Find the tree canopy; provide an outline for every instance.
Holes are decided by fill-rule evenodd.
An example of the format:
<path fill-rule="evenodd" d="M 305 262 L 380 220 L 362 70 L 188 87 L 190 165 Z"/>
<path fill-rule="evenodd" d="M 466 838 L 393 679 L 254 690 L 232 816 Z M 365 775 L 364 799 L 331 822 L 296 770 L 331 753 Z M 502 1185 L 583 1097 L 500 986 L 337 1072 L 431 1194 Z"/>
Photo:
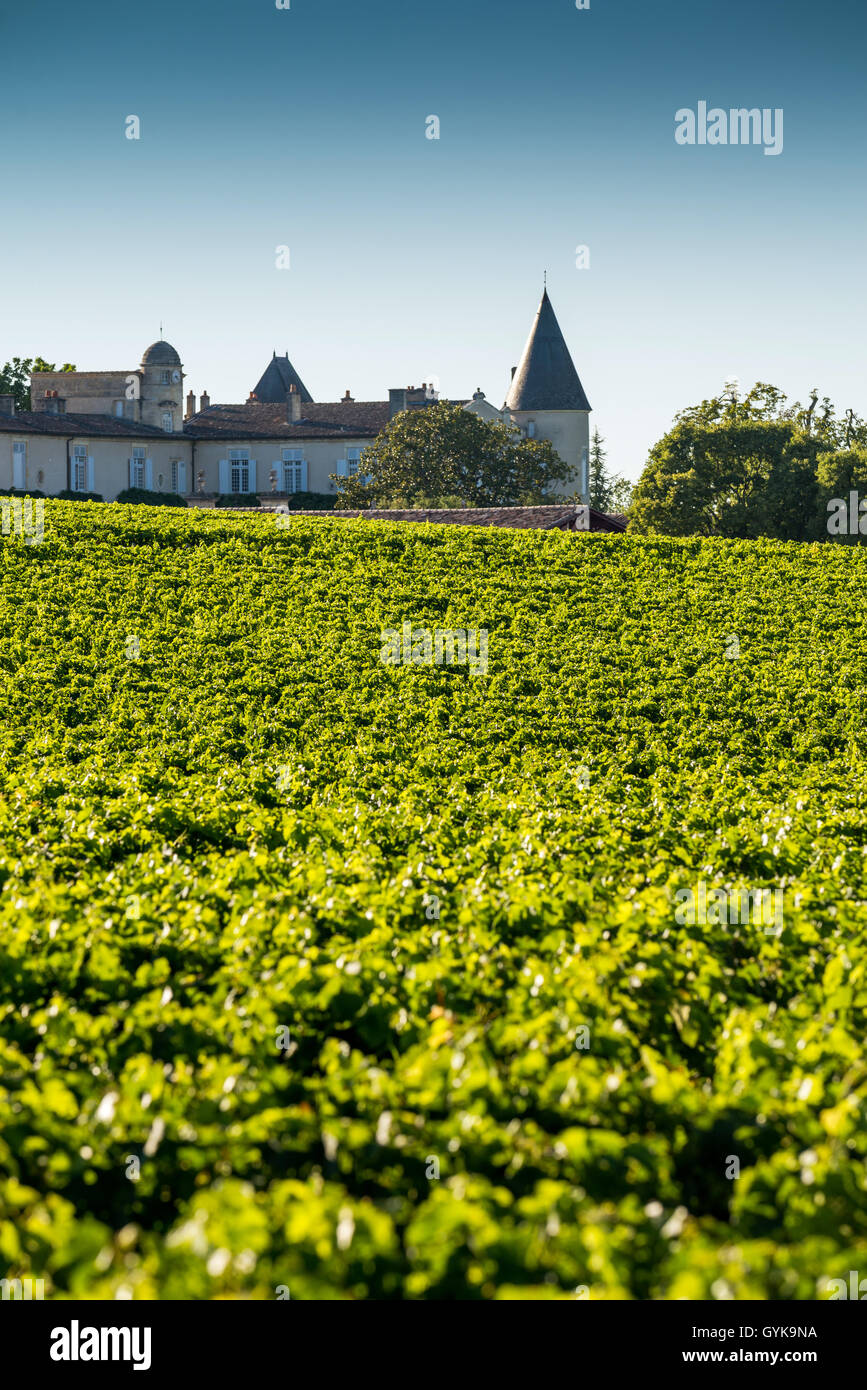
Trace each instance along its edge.
<path fill-rule="evenodd" d="M 396 505 L 454 505 L 456 500 L 473 507 L 543 504 L 547 484 L 568 481 L 571 472 L 548 441 L 524 438 L 519 431 L 498 421 L 487 421 L 453 403 L 440 402 L 396 415 L 373 443 L 364 450 L 362 461 L 363 474 L 348 478 L 332 475 L 339 488 L 338 506 L 357 507 Z"/>
<path fill-rule="evenodd" d="M 839 418 L 831 402 L 813 390 L 809 404 L 789 403 L 783 391 L 761 382 L 741 398 L 735 385 L 728 385 L 720 395 L 679 413 L 672 428 L 652 449 L 645 469 L 636 488 L 629 520 L 635 530 L 678 535 L 699 534 L 743 539 L 762 535 L 785 539 L 820 539 L 827 536 L 828 499 L 837 496 L 844 476 L 865 476 L 858 457 L 867 446 L 867 424 L 851 410 Z M 842 459 L 850 457 L 848 473 Z"/>
<path fill-rule="evenodd" d="M 32 407 L 30 389 L 30 382 L 32 373 L 61 371 L 65 373 L 76 371 L 75 365 L 67 363 L 59 368 L 38 356 L 32 359 L 13 358 L 0 369 L 0 394 L 13 394 L 16 411 L 29 411 Z"/>
<path fill-rule="evenodd" d="M 607 463 L 607 451 L 604 447 L 606 441 L 595 427 L 591 442 L 589 460 L 589 502 L 592 507 L 602 512 L 625 512 L 630 505 L 633 487 L 628 479 L 618 473 L 610 473 Z"/>

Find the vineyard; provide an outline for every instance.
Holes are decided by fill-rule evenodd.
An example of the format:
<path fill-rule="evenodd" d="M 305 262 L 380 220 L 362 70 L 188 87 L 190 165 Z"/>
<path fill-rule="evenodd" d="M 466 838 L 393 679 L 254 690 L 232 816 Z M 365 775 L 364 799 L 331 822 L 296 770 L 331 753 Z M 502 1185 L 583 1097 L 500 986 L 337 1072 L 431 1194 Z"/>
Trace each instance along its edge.
<path fill-rule="evenodd" d="M 867 800 L 864 747 L 867 551 L 851 546 L 657 539 L 255 516 L 48 501 L 42 543 L 0 537 L 0 780 L 0 1274 L 43 1279 L 50 1299 L 822 1299 L 830 1281 L 867 1268 Z M 419 629 L 487 633 L 486 667 L 382 661 L 383 633 Z M 764 889 L 780 895 L 774 925 L 720 905 Z M 707 910 L 677 910 L 688 893 Z"/>

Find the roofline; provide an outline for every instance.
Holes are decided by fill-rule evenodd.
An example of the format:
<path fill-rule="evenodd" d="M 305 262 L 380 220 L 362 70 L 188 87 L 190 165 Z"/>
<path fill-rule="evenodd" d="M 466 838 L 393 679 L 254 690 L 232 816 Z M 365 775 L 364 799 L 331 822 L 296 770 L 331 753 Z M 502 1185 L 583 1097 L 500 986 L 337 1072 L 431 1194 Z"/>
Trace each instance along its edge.
<path fill-rule="evenodd" d="M 327 425 L 323 425 L 318 428 L 311 426 L 309 431 L 290 426 L 281 432 L 239 430 L 203 431 L 185 429 L 182 434 L 173 437 L 207 441 L 252 440 L 270 441 L 290 438 L 315 440 L 329 438 L 350 441 L 354 438 L 376 439 L 382 431 L 366 428 L 346 429 L 341 432 Z"/>
<path fill-rule="evenodd" d="M 559 513 L 545 524 L 532 528 L 512 528 L 548 531 L 561 528 L 563 523 L 577 519 L 582 504 L 566 502 L 524 505 L 456 508 L 378 508 L 360 509 L 352 508 L 286 509 L 280 514 L 295 517 L 329 518 L 337 520 L 364 520 L 401 523 L 406 522 L 451 525 L 486 525 L 496 529 L 509 529 L 507 521 L 476 522 L 463 520 L 464 513 L 469 517 L 479 513 L 527 513 L 552 511 Z M 618 516 L 589 507 L 590 520 L 602 524 L 597 526 L 596 533 L 625 533 L 628 527 Z M 236 508 L 232 510 L 271 513 L 278 511 L 281 504 L 264 501 L 257 508 Z M 571 528 L 578 534 L 585 534 L 583 529 Z M 586 534 L 592 533 L 592 526 Z"/>
<path fill-rule="evenodd" d="M 156 427 L 137 428 L 129 431 L 105 430 L 95 427 L 48 429 L 41 429 L 34 425 L 22 421 L 19 413 L 12 417 L 0 416 L 0 431 L 7 433 L 29 434 L 40 437 L 71 438 L 97 438 L 128 439 L 150 441 L 163 439 L 177 441 L 188 440 L 192 437 L 178 432 L 167 433 Z M 59 417 L 51 415 L 52 420 Z"/>
<path fill-rule="evenodd" d="M 511 407 L 506 404 L 501 408 L 513 415 L 523 414 L 528 415 L 551 414 L 559 413 L 564 414 L 574 414 L 578 413 L 587 414 L 592 413 L 592 408 L 588 402 L 588 407 L 543 407 L 536 409 Z"/>

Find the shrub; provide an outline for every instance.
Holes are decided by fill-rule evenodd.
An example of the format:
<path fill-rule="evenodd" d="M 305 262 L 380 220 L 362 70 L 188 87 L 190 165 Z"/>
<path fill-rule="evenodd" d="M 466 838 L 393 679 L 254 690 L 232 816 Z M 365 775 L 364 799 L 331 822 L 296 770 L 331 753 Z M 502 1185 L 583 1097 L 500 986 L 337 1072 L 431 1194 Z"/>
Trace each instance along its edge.
<path fill-rule="evenodd" d="M 286 505 L 289 509 L 314 510 L 330 510 L 335 507 L 338 499 L 336 494 L 332 494 L 312 492 L 298 492 L 288 496 L 284 496 L 279 499 L 281 505 Z"/>
<path fill-rule="evenodd" d="M 60 500 L 103 502 L 104 498 L 101 494 L 94 492 L 93 493 L 87 492 L 75 491 L 67 488 L 59 492 L 56 496 Z"/>
<path fill-rule="evenodd" d="M 115 501 L 127 504 L 138 505 L 184 507 L 188 505 L 186 499 L 178 494 L 132 487 L 124 490 L 116 497 Z"/>
<path fill-rule="evenodd" d="M 260 507 L 260 501 L 258 496 L 250 494 L 221 494 L 216 499 L 214 505 L 218 508 L 228 508 L 237 507 L 250 509 Z"/>

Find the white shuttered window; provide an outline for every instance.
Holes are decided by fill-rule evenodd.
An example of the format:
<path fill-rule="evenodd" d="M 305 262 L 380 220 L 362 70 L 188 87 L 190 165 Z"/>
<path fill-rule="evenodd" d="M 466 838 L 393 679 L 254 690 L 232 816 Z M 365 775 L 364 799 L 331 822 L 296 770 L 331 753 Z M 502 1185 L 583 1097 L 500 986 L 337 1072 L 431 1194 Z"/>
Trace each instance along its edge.
<path fill-rule="evenodd" d="M 71 461 L 71 469 L 70 488 L 74 491 L 87 491 L 88 473 L 88 461 L 87 446 L 75 444 Z"/>
<path fill-rule="evenodd" d="M 13 442 L 13 471 L 12 486 L 17 490 L 24 490 L 26 486 L 26 442 Z"/>
<path fill-rule="evenodd" d="M 283 449 L 282 454 L 282 491 L 286 493 L 294 493 L 307 491 L 307 463 L 303 456 L 303 451 L 295 449 Z"/>
<path fill-rule="evenodd" d="M 144 489 L 146 485 L 146 451 L 144 447 L 134 446 L 132 452 L 132 457 L 130 461 L 130 470 L 129 483 L 130 487 Z"/>
<path fill-rule="evenodd" d="M 256 461 L 249 458 L 249 450 L 244 448 L 229 449 L 229 457 L 227 466 L 228 480 L 228 491 L 233 494 L 239 493 L 243 494 L 255 492 L 256 486 Z M 221 479 L 223 474 L 221 464 Z"/>

